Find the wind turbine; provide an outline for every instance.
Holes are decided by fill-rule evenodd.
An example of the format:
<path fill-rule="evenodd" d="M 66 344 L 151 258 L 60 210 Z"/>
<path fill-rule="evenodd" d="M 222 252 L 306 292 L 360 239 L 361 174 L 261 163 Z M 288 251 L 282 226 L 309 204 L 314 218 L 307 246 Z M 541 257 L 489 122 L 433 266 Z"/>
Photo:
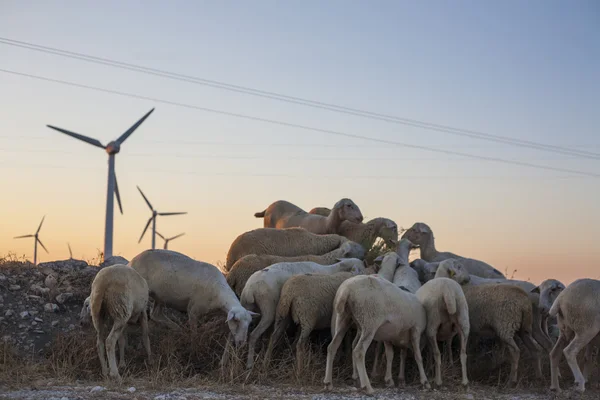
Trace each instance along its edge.
<path fill-rule="evenodd" d="M 186 233 L 182 233 L 172 237 L 168 238 L 166 238 L 157 231 L 156 230 L 156 234 L 164 240 L 164 249 L 168 249 L 168 245 L 169 241 L 173 240 L 180 237 L 184 235 Z"/>
<path fill-rule="evenodd" d="M 70 256 L 70 259 L 73 259 L 72 255 L 72 251 L 69 242 L 68 244 L 67 242 Z"/>
<path fill-rule="evenodd" d="M 149 219 L 138 242 L 139 244 L 143 237 L 151 222 L 152 222 L 152 249 L 155 249 L 156 225 L 156 218 L 158 215 L 163 216 L 178 215 L 187 214 L 187 212 L 162 212 L 160 213 L 155 210 L 147 198 L 139 187 L 138 185 L 137 188 L 152 212 L 152 216 Z"/>
<path fill-rule="evenodd" d="M 46 126 L 50 128 L 105 150 L 108 154 L 108 176 L 107 193 L 106 212 L 105 229 L 104 252 L 104 259 L 111 257 L 113 252 L 113 224 L 114 196 L 116 196 L 121 215 L 123 213 L 121 201 L 115 173 L 115 155 L 120 152 L 120 147 L 123 143 L 144 121 L 154 110 L 154 107 L 126 131 L 117 139 L 110 142 L 105 146 L 97 139 L 92 138 L 50 125 Z"/>
<path fill-rule="evenodd" d="M 39 226 L 35 234 L 24 235 L 20 236 L 14 237 L 14 239 L 23 238 L 33 237 L 35 238 L 34 251 L 34 262 L 33 260 L 34 265 L 37 265 L 37 244 L 39 243 L 46 252 L 49 253 L 39 238 L 39 232 L 41 228 L 45 218 L 45 216 L 44 216 L 41 221 Z"/>

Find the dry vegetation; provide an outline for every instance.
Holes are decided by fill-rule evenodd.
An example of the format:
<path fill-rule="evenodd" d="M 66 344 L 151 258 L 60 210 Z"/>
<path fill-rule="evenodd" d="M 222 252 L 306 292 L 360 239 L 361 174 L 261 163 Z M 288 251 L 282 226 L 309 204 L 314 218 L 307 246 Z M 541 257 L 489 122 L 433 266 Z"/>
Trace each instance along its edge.
<path fill-rule="evenodd" d="M 150 338 L 155 364 L 148 366 L 140 338 L 141 330 L 138 326 L 129 326 L 125 358 L 128 366 L 121 372 L 125 385 L 138 385 L 150 390 L 166 390 L 184 387 L 222 387 L 230 391 L 241 390 L 249 385 L 265 385 L 269 387 L 285 387 L 291 390 L 303 390 L 315 394 L 322 393 L 327 344 L 329 340 L 328 332 L 312 332 L 311 348 L 307 355 L 305 364 L 299 371 L 296 367 L 293 342 L 296 327 L 291 327 L 268 366 L 263 365 L 262 358 L 268 335 L 263 340 L 254 369 L 249 373 L 245 368 L 245 351 L 232 350 L 226 368 L 219 365 L 228 330 L 224 315 L 214 315 L 206 318 L 194 337 L 184 323 L 186 317 L 173 311 L 171 316 L 184 324 L 183 330 L 176 332 L 150 323 Z M 15 389 L 33 384 L 32 382 L 49 380 L 57 384 L 64 384 L 101 382 L 100 365 L 97 355 L 95 331 L 91 328 L 85 331 L 78 328 L 70 332 L 58 332 L 52 338 L 51 345 L 41 353 L 20 351 L 7 343 L 0 343 L 0 387 Z M 517 389 L 505 389 L 509 370 L 508 355 L 495 340 L 482 340 L 477 343 L 470 337 L 468 370 L 472 393 L 482 392 L 490 399 L 493 393 L 526 393 L 548 399 L 549 375 L 549 360 L 545 354 L 543 368 L 545 380 L 541 383 L 535 379 L 530 358 L 526 351 L 522 352 L 519 368 L 520 383 Z M 334 364 L 334 385 L 341 391 L 347 390 L 351 381 L 352 369 L 350 355 L 343 343 Z M 461 393 L 459 356 L 455 352 L 455 365 L 443 371 L 445 387 L 435 394 Z M 0 272 L 7 274 L 16 269 L 37 268 L 13 256 L 0 259 Z M 407 383 L 411 392 L 422 393 L 418 388 L 418 375 L 413 358 L 407 358 Z M 563 388 L 570 387 L 572 375 L 563 358 L 561 370 Z M 596 384 L 599 377 L 597 369 L 584 397 L 597 398 Z M 397 393 L 397 389 L 384 389 L 383 377 L 373 378 L 374 388 L 382 393 Z M 433 366 L 428 346 L 423 353 L 428 378 L 433 376 Z M 374 345 L 367 354 L 367 368 L 372 365 Z M 396 381 L 399 356 L 397 351 L 394 364 L 394 378 Z M 348 335 L 350 340 L 355 336 L 351 330 Z"/>

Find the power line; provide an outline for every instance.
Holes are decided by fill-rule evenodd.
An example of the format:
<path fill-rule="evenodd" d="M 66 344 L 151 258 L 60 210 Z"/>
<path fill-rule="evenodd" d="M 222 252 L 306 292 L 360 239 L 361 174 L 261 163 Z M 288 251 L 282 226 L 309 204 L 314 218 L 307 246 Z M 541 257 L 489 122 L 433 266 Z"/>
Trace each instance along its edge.
<path fill-rule="evenodd" d="M 275 92 L 261 90 L 243 86 L 176 73 L 119 61 L 51 47 L 0 37 L 0 43 L 11 46 L 59 56 L 118 68 L 185 82 L 192 83 L 245 94 L 341 113 L 424 129 L 466 137 L 529 148 L 537 150 L 600 160 L 600 154 L 592 152 L 508 137 L 489 134 L 484 132 L 453 127 L 446 125 L 438 124 L 363 110 L 283 94 Z"/>
<path fill-rule="evenodd" d="M 431 148 L 427 146 L 404 143 L 395 141 L 370 137 L 338 131 L 307 126 L 299 124 L 253 116 L 238 113 L 198 106 L 172 101 L 108 89 L 82 84 L 14 71 L 10 70 L 0 69 L 0 72 L 50 82 L 107 93 L 161 103 L 218 114 L 232 117 L 305 130 L 370 141 L 396 146 L 411 148 L 444 154 L 468 157 L 485 161 L 501 163 L 559 172 L 589 176 L 596 178 L 600 178 L 600 174 L 591 172 L 566 169 L 562 168 L 541 165 L 518 161 L 514 161 L 493 157 L 476 155 L 454 151 Z"/>

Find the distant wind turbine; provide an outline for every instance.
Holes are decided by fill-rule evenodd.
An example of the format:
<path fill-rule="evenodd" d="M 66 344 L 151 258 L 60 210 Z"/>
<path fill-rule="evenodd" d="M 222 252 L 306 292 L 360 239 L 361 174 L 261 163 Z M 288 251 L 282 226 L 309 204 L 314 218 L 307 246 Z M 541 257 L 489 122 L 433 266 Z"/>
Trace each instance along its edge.
<path fill-rule="evenodd" d="M 41 228 L 45 218 L 45 216 L 44 216 L 41 221 L 39 226 L 35 234 L 24 235 L 15 237 L 13 239 L 34 237 L 35 238 L 34 251 L 34 259 L 33 261 L 34 265 L 37 265 L 37 244 L 39 243 L 46 252 L 49 253 L 39 238 L 39 232 Z"/>
<path fill-rule="evenodd" d="M 116 140 L 111 142 L 104 146 L 99 140 L 50 125 L 46 126 L 50 128 L 105 150 L 109 154 L 108 163 L 108 175 L 107 194 L 106 211 L 105 230 L 104 253 L 104 259 L 111 257 L 113 253 L 113 224 L 114 196 L 116 195 L 117 200 L 121 214 L 123 213 L 121 201 L 115 173 L 115 155 L 120 152 L 120 147 L 123 143 L 144 121 L 154 110 L 153 108 L 126 131 Z"/>
<path fill-rule="evenodd" d="M 143 237 L 151 222 L 152 222 L 152 249 L 155 249 L 156 225 L 156 218 L 159 214 L 161 216 L 180 215 L 187 214 L 187 212 L 157 212 L 153 207 L 147 198 L 139 187 L 138 185 L 137 188 L 152 212 L 152 215 L 149 219 L 139 239 L 138 243 L 140 243 Z"/>
<path fill-rule="evenodd" d="M 72 255 L 72 251 L 69 242 L 68 244 L 67 242 L 70 256 L 70 259 L 73 259 Z"/>
<path fill-rule="evenodd" d="M 164 249 L 168 249 L 168 245 L 169 241 L 173 240 L 180 237 L 184 235 L 186 233 L 182 233 L 172 237 L 168 238 L 166 238 L 157 231 L 156 230 L 156 234 L 164 240 Z"/>

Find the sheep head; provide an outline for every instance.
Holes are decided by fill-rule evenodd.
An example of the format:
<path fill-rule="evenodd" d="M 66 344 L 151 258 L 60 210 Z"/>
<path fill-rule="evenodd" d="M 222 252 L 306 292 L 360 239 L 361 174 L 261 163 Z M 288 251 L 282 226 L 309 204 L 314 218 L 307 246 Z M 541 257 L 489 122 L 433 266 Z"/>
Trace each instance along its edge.
<path fill-rule="evenodd" d="M 410 251 L 414 249 L 419 248 L 419 245 L 415 244 L 410 240 L 406 238 L 402 238 L 398 243 L 396 247 L 396 253 L 399 257 L 400 261 L 408 265 L 408 260 Z"/>
<path fill-rule="evenodd" d="M 364 259 L 366 254 L 364 247 L 360 244 L 349 240 L 345 242 L 339 247 L 342 253 L 341 258 L 353 258 Z"/>
<path fill-rule="evenodd" d="M 436 278 L 441 273 L 446 273 L 448 278 L 454 280 L 461 285 L 466 284 L 470 282 L 470 275 L 466 269 L 459 260 L 455 259 L 447 259 L 439 263 L 437 274 L 436 272 Z"/>
<path fill-rule="evenodd" d="M 421 222 L 417 222 L 403 233 L 402 239 L 406 238 L 412 242 L 421 246 L 424 246 L 430 239 L 433 235 L 431 228 L 426 224 Z"/>
<path fill-rule="evenodd" d="M 357 258 L 337 258 L 338 263 L 337 266 L 338 272 L 350 272 L 354 275 L 365 274 L 366 270 L 364 261 Z"/>
<path fill-rule="evenodd" d="M 398 228 L 397 224 L 393 221 L 386 218 L 382 218 L 382 223 L 379 230 L 379 236 L 385 243 L 389 248 L 395 248 L 398 244 Z"/>
<path fill-rule="evenodd" d="M 347 198 L 343 198 L 336 203 L 331 211 L 330 215 L 335 213 L 341 222 L 342 221 L 347 220 L 354 223 L 362 223 L 364 218 L 359 208 L 352 200 Z"/>
<path fill-rule="evenodd" d="M 565 288 L 564 284 L 557 280 L 553 279 L 549 279 L 544 281 L 538 286 L 532 289 L 531 292 L 539 294 L 539 308 L 541 309 L 542 313 L 547 314 L 558 296 Z"/>
<path fill-rule="evenodd" d="M 229 310 L 226 321 L 234 340 L 236 347 L 242 346 L 245 344 L 248 334 L 248 328 L 252 321 L 253 317 L 258 317 L 260 314 L 248 310 L 240 306 L 234 306 Z"/>
<path fill-rule="evenodd" d="M 79 317 L 79 323 L 81 327 L 85 327 L 90 325 L 92 320 L 91 315 L 90 300 L 90 296 L 88 296 L 84 301 Z"/>

